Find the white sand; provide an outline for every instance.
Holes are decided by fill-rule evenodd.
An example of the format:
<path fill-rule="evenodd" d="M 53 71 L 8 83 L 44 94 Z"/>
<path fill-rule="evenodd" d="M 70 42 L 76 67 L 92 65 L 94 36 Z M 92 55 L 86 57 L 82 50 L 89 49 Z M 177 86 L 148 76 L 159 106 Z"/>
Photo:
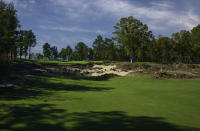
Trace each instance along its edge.
<path fill-rule="evenodd" d="M 115 74 L 119 76 L 126 76 L 130 73 L 134 72 L 132 71 L 130 71 L 126 72 L 119 69 L 117 69 L 116 65 L 95 65 L 91 68 L 93 69 L 86 69 L 81 71 L 81 73 L 89 72 L 87 73 L 91 76 L 101 76 L 107 74 Z"/>

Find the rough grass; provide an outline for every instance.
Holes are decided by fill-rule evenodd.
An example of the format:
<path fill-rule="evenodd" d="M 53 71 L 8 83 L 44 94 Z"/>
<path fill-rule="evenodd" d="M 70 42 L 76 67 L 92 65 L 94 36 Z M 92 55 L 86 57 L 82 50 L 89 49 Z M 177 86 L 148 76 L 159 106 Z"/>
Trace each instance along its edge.
<path fill-rule="evenodd" d="M 149 130 L 158 131 L 183 131 L 200 130 L 200 84 L 200 80 L 158 80 L 145 76 L 140 77 L 119 77 L 101 80 L 78 78 L 45 77 L 36 77 L 24 79 L 21 83 L 9 88 L 0 88 L 0 130 L 34 131 L 32 130 L 43 131 L 48 130 L 69 131 L 97 131 L 102 130 L 107 131 L 117 131 L 115 130 L 130 131 L 134 130 L 143 131 Z"/>

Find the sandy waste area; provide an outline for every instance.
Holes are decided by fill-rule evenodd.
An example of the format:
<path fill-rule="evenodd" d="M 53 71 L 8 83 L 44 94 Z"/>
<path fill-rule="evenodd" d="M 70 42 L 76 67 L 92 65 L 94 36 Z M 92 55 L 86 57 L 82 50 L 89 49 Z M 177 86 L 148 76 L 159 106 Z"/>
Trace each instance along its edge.
<path fill-rule="evenodd" d="M 127 76 L 128 74 L 134 72 L 132 71 L 123 71 L 119 69 L 117 69 L 116 65 L 94 65 L 93 67 L 89 69 L 85 69 L 81 70 L 81 73 L 90 75 L 91 76 L 101 76 L 107 74 L 114 74 L 120 76 Z"/>

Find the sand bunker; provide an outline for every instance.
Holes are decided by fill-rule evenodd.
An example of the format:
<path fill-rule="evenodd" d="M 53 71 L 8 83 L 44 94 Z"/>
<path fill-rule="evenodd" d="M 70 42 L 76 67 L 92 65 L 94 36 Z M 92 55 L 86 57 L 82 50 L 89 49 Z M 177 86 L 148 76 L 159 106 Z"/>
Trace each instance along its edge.
<path fill-rule="evenodd" d="M 84 74 L 88 74 L 90 76 L 101 76 L 107 74 L 112 74 L 120 76 L 127 76 L 128 74 L 134 72 L 132 71 L 123 71 L 119 69 L 118 70 L 116 65 L 94 65 L 93 67 L 89 69 L 85 69 L 81 70 L 81 73 Z"/>

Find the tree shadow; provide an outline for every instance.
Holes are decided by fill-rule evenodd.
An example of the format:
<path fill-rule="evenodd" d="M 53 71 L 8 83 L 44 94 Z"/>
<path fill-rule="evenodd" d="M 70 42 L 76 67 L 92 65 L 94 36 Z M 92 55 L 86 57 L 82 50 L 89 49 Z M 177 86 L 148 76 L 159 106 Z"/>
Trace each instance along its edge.
<path fill-rule="evenodd" d="M 117 75 L 115 74 L 103 74 L 105 75 L 97 76 L 91 76 L 77 75 L 64 76 L 64 78 L 69 78 L 73 80 L 84 80 L 99 81 L 107 81 L 112 78 L 117 77 Z"/>
<path fill-rule="evenodd" d="M 63 82 L 58 80 L 58 83 L 55 83 L 51 82 L 44 78 L 45 79 L 39 78 L 30 78 L 32 79 L 28 79 L 22 84 L 24 85 L 20 85 L 26 88 L 31 88 L 40 90 L 55 91 L 82 91 L 80 92 L 89 91 L 104 91 L 113 89 L 115 88 L 107 87 L 102 87 L 96 86 L 98 87 L 89 86 L 88 84 L 88 86 L 76 84 L 65 84 L 60 82 Z M 54 81 L 56 81 L 55 79 Z"/>
<path fill-rule="evenodd" d="M 200 131 L 200 128 L 193 128 L 175 125 L 164 121 L 164 118 L 143 116 L 139 117 L 129 116 L 124 113 L 120 111 L 102 112 L 98 112 L 76 113 L 69 113 L 63 109 L 56 109 L 54 105 L 46 104 L 39 104 L 37 105 L 15 105 L 11 106 L 5 105 L 0 105 L 0 129 L 6 129 L 12 131 L 70 131 L 145 131 L 149 130 L 156 131 Z"/>
<path fill-rule="evenodd" d="M 11 72 L 13 74 L 21 75 L 19 76 L 30 75 L 34 75 L 38 76 L 36 75 L 41 75 L 41 71 L 36 69 L 41 69 L 41 70 L 45 69 L 42 65 L 34 63 L 33 61 L 28 61 L 18 60 L 20 61 L 16 61 L 14 64 L 13 62 Z"/>
<path fill-rule="evenodd" d="M 98 112 L 80 113 L 76 113 L 72 115 L 74 116 L 72 120 L 73 121 L 77 122 L 73 129 L 75 131 L 77 130 L 82 131 L 82 130 L 87 131 L 148 131 L 146 130 L 155 131 L 200 131 L 200 129 L 196 128 L 192 128 L 180 126 L 175 125 L 164 121 L 164 118 L 155 117 L 141 116 L 137 117 L 127 116 L 124 112 L 118 111 L 114 111 L 110 112 Z"/>
<path fill-rule="evenodd" d="M 28 99 L 33 98 L 31 99 L 41 98 L 41 96 L 46 96 L 46 97 L 50 95 L 56 91 L 74 91 L 78 92 L 95 91 L 105 91 L 114 89 L 115 88 L 105 87 L 97 87 L 74 84 L 65 84 L 58 81 L 58 83 L 56 83 L 50 82 L 45 79 L 41 79 L 40 77 L 31 77 L 33 78 L 29 78 L 25 79 L 19 83 L 17 83 L 11 87 L 0 87 L 0 100 L 15 100 Z"/>
<path fill-rule="evenodd" d="M 53 105 L 47 104 L 39 104 L 37 105 L 15 105 L 11 106 L 5 105 L 0 105 L 0 121 L 1 119 L 0 126 L 0 130 L 19 131 L 67 131 L 63 126 L 63 122 L 65 121 L 57 122 L 62 119 L 63 119 L 63 117 L 59 115 L 65 112 L 65 110 L 61 109 L 55 109 L 54 110 Z M 55 123 L 52 121 L 56 121 Z"/>
<path fill-rule="evenodd" d="M 48 95 L 47 94 L 39 90 L 35 90 L 31 89 L 18 87 L 13 86 L 11 87 L 0 88 L 0 100 L 16 100 L 35 98 L 39 96 L 46 95 L 44 94 Z"/>

